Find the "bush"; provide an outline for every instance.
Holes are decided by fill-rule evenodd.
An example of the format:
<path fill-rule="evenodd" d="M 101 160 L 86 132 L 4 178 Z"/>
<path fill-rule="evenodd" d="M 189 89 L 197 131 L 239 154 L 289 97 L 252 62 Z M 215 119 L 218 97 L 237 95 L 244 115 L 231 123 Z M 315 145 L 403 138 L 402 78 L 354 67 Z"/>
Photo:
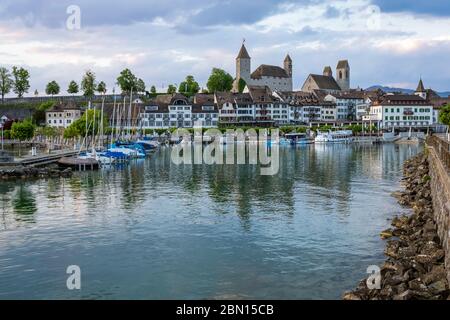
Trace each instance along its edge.
<path fill-rule="evenodd" d="M 34 134 L 35 128 L 31 121 L 27 120 L 22 122 L 17 122 L 12 125 L 11 132 L 11 136 L 13 139 L 17 139 L 20 141 L 24 141 L 33 138 Z"/>
<path fill-rule="evenodd" d="M 11 131 L 9 130 L 3 130 L 3 138 L 6 139 L 11 139 Z"/>

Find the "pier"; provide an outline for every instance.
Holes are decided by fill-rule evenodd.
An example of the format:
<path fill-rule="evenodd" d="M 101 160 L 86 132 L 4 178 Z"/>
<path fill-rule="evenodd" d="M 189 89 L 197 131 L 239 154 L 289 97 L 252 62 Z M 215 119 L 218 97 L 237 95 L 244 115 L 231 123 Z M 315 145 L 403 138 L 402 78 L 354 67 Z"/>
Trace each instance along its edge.
<path fill-rule="evenodd" d="M 0 162 L 0 166 L 38 166 L 50 164 L 55 163 L 63 157 L 69 157 L 78 154 L 78 151 L 72 150 L 70 151 L 66 150 L 64 151 L 56 151 L 52 153 L 48 154 L 44 154 L 33 156 L 28 156 L 21 158 L 17 158 L 12 162 Z"/>

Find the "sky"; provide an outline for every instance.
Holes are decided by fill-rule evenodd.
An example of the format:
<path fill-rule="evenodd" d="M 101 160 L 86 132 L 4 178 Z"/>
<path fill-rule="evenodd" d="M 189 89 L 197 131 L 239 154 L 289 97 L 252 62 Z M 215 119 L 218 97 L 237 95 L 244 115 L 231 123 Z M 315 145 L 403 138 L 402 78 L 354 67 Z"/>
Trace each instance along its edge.
<path fill-rule="evenodd" d="M 263 0 L 169 0 L 165 1 L 139 0 L 118 1 L 114 0 L 0 0 L 0 65 L 9 68 L 15 65 L 29 69 L 31 76 L 30 95 L 36 89 L 42 94 L 48 81 L 56 80 L 65 91 L 70 80 L 80 81 L 84 72 L 89 69 L 95 72 L 98 80 L 105 81 L 111 93 L 121 69 L 129 68 L 149 86 L 166 89 L 169 83 L 178 84 L 190 73 L 204 88 L 212 67 L 220 67 L 235 76 L 235 59 L 243 40 L 252 59 L 252 71 L 262 64 L 282 65 L 287 52 L 293 58 L 294 89 L 299 90 L 309 73 L 321 74 L 324 66 L 330 65 L 335 70 L 338 60 L 348 58 L 351 68 L 351 86 L 365 88 L 375 84 L 414 89 L 422 76 L 426 87 L 441 91 L 450 91 L 450 0 L 333 0 L 317 1 L 313 0 L 287 1 Z"/>

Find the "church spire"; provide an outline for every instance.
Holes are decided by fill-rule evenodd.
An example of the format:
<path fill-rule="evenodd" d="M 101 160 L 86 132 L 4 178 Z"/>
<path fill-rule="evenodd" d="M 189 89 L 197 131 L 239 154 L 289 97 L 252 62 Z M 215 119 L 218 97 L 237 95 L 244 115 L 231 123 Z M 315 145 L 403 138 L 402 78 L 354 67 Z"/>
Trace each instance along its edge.
<path fill-rule="evenodd" d="M 417 88 L 416 91 L 418 93 L 426 92 L 425 87 L 424 89 L 424 85 L 422 79 L 421 77 Z"/>
<path fill-rule="evenodd" d="M 251 59 L 246 48 L 244 43 L 243 43 L 241 48 L 237 57 L 237 59 Z M 245 43 L 245 40 L 244 41 Z"/>

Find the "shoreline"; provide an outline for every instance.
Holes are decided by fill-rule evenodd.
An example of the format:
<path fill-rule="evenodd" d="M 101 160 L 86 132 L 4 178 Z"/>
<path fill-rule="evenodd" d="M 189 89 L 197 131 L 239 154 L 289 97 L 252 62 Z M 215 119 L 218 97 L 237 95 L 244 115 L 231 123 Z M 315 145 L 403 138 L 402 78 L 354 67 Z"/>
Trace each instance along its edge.
<path fill-rule="evenodd" d="M 385 253 L 386 259 L 380 270 L 381 276 L 380 288 L 376 289 L 369 289 L 367 283 L 374 284 L 367 278 L 363 279 L 354 290 L 344 293 L 342 300 L 446 300 L 450 299 L 450 292 L 444 266 L 445 256 L 437 231 L 436 225 L 434 221 L 430 182 L 429 167 L 426 154 L 422 153 L 406 161 L 403 166 L 403 176 L 402 183 L 406 189 L 392 194 L 403 207 L 411 208 L 413 212 L 409 215 L 395 216 L 391 223 L 392 227 L 381 232 L 380 237 L 386 241 Z"/>
<path fill-rule="evenodd" d="M 73 172 L 71 168 L 61 169 L 56 165 L 48 165 L 44 167 L 38 167 L 18 165 L 12 166 L 0 166 L 0 181 L 7 181 L 31 179 L 58 178 L 56 177 L 68 178 L 72 176 Z"/>

